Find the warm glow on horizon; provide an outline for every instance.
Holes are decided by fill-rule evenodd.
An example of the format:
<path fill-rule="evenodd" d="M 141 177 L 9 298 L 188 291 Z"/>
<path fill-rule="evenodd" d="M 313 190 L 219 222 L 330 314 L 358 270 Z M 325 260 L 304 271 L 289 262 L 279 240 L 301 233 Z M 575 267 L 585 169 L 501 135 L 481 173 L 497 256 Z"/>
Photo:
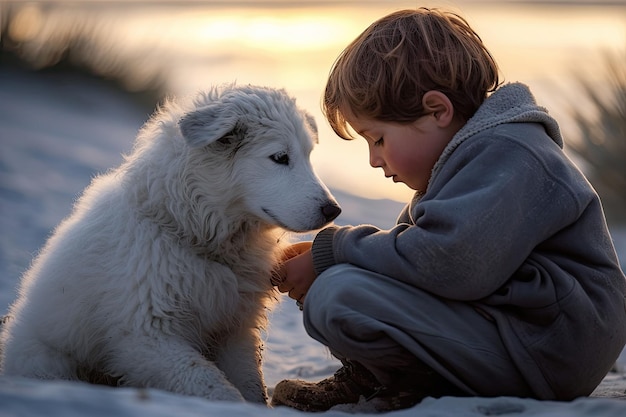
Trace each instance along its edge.
<path fill-rule="evenodd" d="M 190 35 L 193 40 L 192 44 L 198 44 L 208 42 L 227 42 L 217 47 L 231 47 L 235 44 L 259 50 L 267 50 L 273 52 L 287 52 L 294 51 L 301 52 L 309 50 L 321 50 L 338 45 L 343 45 L 342 41 L 355 33 L 358 27 L 348 22 L 336 15 L 330 15 L 319 11 L 308 11 L 299 9 L 293 12 L 275 12 L 270 14 L 262 10 L 255 12 L 247 11 L 242 14 L 208 12 L 201 14 L 196 13 L 178 17 L 179 27 L 171 32 L 176 33 L 183 33 L 188 42 Z"/>

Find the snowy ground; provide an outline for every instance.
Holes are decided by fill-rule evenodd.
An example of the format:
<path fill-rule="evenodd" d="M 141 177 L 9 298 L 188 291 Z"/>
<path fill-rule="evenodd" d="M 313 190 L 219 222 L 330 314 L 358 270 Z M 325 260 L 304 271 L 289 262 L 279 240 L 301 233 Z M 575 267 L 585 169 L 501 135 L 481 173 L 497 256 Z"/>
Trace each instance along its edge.
<path fill-rule="evenodd" d="M 94 175 L 121 162 L 120 154 L 129 150 L 136 131 L 149 114 L 133 106 L 119 93 L 87 81 L 68 84 L 61 78 L 33 78 L 22 73 L 14 73 L 0 69 L 0 315 L 14 298 L 19 275 L 55 225 L 70 212 L 73 201 Z M 205 416 L 209 415 L 266 416 L 296 416 L 302 413 L 283 408 L 268 409 L 253 405 L 211 402 L 197 398 L 183 397 L 153 390 L 117 389 L 67 382 L 44 382 L 0 377 L 0 417 L 45 415 L 54 417 L 91 416 Z M 272 323 L 267 335 L 264 367 L 267 385 L 271 387 L 284 378 L 320 379 L 333 373 L 339 365 L 325 350 L 306 335 L 300 321 L 300 313 L 288 299 L 272 314 Z M 412 409 L 395 412 L 395 416 L 474 416 L 497 415 L 534 416 L 611 416 L 626 415 L 626 401 L 594 398 L 563 403 L 507 398 L 445 398 L 437 400 L 428 399 Z M 401 204 L 389 201 L 363 200 L 337 191 L 337 196 L 344 209 L 339 223 L 369 222 L 384 227 L 390 226 Z M 618 363 L 619 373 L 609 374 L 598 393 L 602 396 L 624 397 L 626 386 L 626 358 Z M 371 410 L 371 404 L 360 404 L 355 407 L 335 409 L 325 415 L 364 414 Z M 616 242 L 622 254 L 626 248 L 626 232 L 614 231 Z"/>

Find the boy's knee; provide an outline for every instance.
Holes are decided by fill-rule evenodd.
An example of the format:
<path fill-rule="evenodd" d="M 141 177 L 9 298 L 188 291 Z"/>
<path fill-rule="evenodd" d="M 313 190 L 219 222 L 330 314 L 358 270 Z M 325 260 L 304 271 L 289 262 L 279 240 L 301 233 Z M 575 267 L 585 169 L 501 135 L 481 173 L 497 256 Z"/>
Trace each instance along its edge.
<path fill-rule="evenodd" d="M 343 328 L 343 321 L 353 327 L 355 319 L 363 315 L 374 302 L 371 298 L 375 298 L 377 294 L 371 294 L 369 286 L 365 285 L 365 281 L 372 281 L 367 276 L 370 272 L 348 264 L 341 264 L 332 267 L 318 276 L 307 294 L 304 305 L 304 323 L 309 334 L 318 332 L 324 334 L 337 331 Z"/>
<path fill-rule="evenodd" d="M 336 307 L 346 308 L 355 304 L 361 304 L 363 298 L 367 298 L 367 291 L 363 284 L 365 277 L 369 272 L 349 264 L 339 264 L 330 268 L 318 276 L 309 290 L 307 294 L 306 299 L 313 310 L 320 310 L 329 311 Z"/>

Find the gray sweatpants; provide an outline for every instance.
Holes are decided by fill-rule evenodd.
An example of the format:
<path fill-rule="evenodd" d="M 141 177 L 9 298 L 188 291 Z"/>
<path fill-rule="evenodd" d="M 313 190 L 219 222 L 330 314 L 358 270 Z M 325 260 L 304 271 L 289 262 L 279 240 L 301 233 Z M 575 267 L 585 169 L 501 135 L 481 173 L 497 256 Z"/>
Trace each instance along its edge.
<path fill-rule="evenodd" d="M 391 384 L 401 375 L 409 373 L 416 364 L 422 362 L 468 395 L 493 396 L 508 395 L 521 397 L 532 396 L 531 390 L 510 357 L 502 341 L 496 324 L 467 303 L 443 299 L 392 278 L 346 264 L 333 266 L 318 276 L 307 294 L 304 305 L 304 326 L 309 335 L 329 348 L 332 353 L 340 359 L 347 359 L 359 362 L 371 371 L 382 384 Z"/>

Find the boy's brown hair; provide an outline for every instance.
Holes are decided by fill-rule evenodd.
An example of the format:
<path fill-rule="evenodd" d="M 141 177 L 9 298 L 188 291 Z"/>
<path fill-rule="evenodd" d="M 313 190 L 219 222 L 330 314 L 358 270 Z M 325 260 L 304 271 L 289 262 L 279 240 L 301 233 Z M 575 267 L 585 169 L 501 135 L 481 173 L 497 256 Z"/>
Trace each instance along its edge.
<path fill-rule="evenodd" d="M 464 19 L 456 14 L 435 9 L 421 8 L 414 10 L 404 10 L 395 12 L 376 21 L 352 42 L 338 57 L 331 70 L 324 94 L 322 109 L 335 133 L 345 139 L 352 139 L 344 114 L 350 112 L 357 116 L 388 122 L 410 123 L 424 115 L 422 99 L 424 93 L 431 90 L 437 90 L 445 94 L 451 100 L 456 114 L 466 120 L 471 117 L 490 92 L 499 85 L 497 64 L 478 36 Z"/>

